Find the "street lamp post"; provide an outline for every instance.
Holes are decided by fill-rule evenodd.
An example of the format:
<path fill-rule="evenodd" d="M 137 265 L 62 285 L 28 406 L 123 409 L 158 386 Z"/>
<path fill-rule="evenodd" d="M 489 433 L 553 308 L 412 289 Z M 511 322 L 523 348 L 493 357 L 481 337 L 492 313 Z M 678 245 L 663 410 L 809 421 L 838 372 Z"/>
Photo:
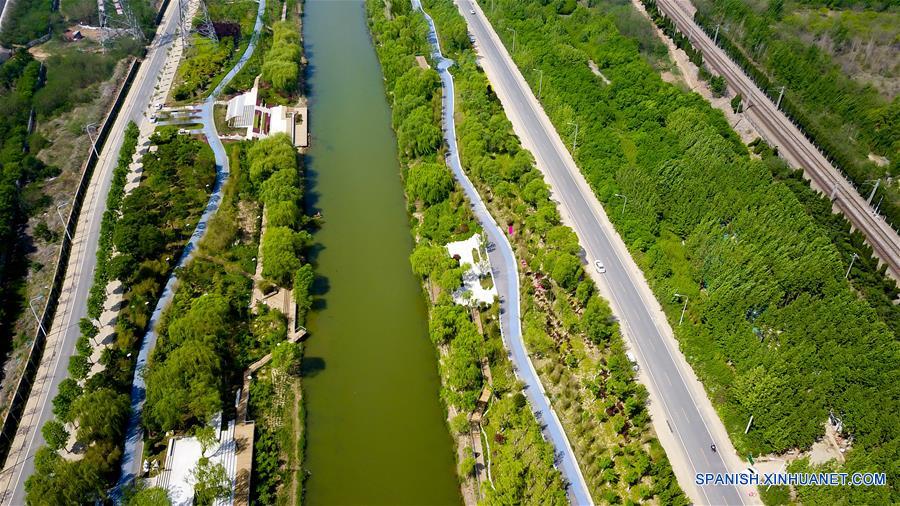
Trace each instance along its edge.
<path fill-rule="evenodd" d="M 577 145 L 578 125 L 577 123 L 571 121 L 567 123 L 574 126 L 575 128 L 573 142 L 572 154 L 574 158 L 574 156 Z"/>
<path fill-rule="evenodd" d="M 873 188 L 867 200 L 867 204 L 870 205 L 880 185 L 880 178 L 875 180 L 866 180 L 860 185 L 860 189 L 865 186 L 874 183 Z"/>
<path fill-rule="evenodd" d="M 35 309 L 33 305 L 34 301 L 39 300 L 44 298 L 43 294 L 40 294 L 29 300 L 29 307 L 42 333 L 46 336 L 46 332 L 44 328 L 40 318 L 39 318 Z"/>
<path fill-rule="evenodd" d="M 97 123 L 92 123 L 85 125 L 84 130 L 89 136 L 94 154 L 99 159 L 100 156 L 96 146 L 96 142 L 92 133 L 92 132 L 96 132 Z"/>
<path fill-rule="evenodd" d="M 624 202 L 623 203 L 623 207 L 621 213 L 623 216 L 624 214 L 625 208 L 627 204 L 627 196 L 625 196 L 621 194 L 616 193 L 615 195 L 614 193 L 614 197 L 618 197 L 623 198 Z"/>
<path fill-rule="evenodd" d="M 517 34 L 516 30 L 510 27 L 507 27 L 506 29 L 513 32 L 513 53 L 515 53 L 516 49 L 516 38 Z"/>
<path fill-rule="evenodd" d="M 68 225 L 66 221 L 63 217 L 60 209 L 68 204 L 68 202 L 63 202 L 56 207 L 57 212 L 58 216 L 62 223 L 62 225 L 65 231 L 66 235 L 70 242 L 73 240 L 68 228 Z"/>
<path fill-rule="evenodd" d="M 847 270 L 845 275 L 845 279 L 848 279 L 851 270 L 855 260 L 856 258 L 857 260 L 858 256 L 856 253 L 853 253 L 850 264 Z"/>
<path fill-rule="evenodd" d="M 688 303 L 689 297 L 685 295 L 677 293 L 675 293 L 674 296 L 679 298 L 683 298 L 684 299 L 684 303 L 682 311 L 680 317 L 679 322 L 679 326 L 682 324 L 687 305 Z"/>
<path fill-rule="evenodd" d="M 534 68 L 533 71 L 536 71 L 540 72 L 539 89 L 538 99 L 540 100 L 542 93 L 542 92 L 543 70 Z"/>

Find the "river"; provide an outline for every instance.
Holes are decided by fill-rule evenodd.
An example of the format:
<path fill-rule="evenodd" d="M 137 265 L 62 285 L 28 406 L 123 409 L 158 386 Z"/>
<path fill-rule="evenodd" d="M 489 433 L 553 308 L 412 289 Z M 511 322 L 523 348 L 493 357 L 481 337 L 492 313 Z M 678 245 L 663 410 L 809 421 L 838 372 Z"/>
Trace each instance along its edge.
<path fill-rule="evenodd" d="M 309 94 L 312 142 L 306 161 L 308 179 L 307 212 L 322 211 L 325 225 L 315 234 L 311 257 L 317 271 L 316 300 L 308 320 L 309 339 L 305 348 L 304 375 L 307 414 L 307 444 L 305 468 L 310 472 L 305 499 L 308 504 L 459 504 L 461 500 L 455 470 L 453 447 L 439 399 L 437 356 L 427 334 L 427 314 L 422 292 L 407 260 L 413 246 L 399 172 L 395 138 L 390 126 L 390 110 L 384 96 L 383 77 L 367 30 L 365 9 L 362 0 L 306 0 L 303 24 Z"/>

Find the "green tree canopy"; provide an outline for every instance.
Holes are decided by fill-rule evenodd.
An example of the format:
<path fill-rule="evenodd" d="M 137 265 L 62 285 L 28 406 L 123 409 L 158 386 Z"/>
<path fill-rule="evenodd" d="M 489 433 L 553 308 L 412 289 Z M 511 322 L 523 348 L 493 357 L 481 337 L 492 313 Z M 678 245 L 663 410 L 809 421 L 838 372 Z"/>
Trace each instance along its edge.
<path fill-rule="evenodd" d="M 432 205 L 448 198 L 453 188 L 453 180 L 448 168 L 444 165 L 430 162 L 424 162 L 412 166 L 407 173 L 406 187 L 409 197 L 415 200 L 420 200 L 427 205 Z"/>
<path fill-rule="evenodd" d="M 147 397 L 144 413 L 146 425 L 151 428 L 164 431 L 186 427 L 191 420 L 206 421 L 221 408 L 221 359 L 209 345 L 200 341 L 188 341 L 174 350 L 161 362 L 152 361 L 146 373 Z"/>
<path fill-rule="evenodd" d="M 124 435 L 125 424 L 130 412 L 130 397 L 126 394 L 120 394 L 109 388 L 101 388 L 94 391 L 86 393 L 77 399 L 72 407 L 78 426 L 76 437 L 81 442 L 86 443 L 100 440 L 116 442 Z"/>

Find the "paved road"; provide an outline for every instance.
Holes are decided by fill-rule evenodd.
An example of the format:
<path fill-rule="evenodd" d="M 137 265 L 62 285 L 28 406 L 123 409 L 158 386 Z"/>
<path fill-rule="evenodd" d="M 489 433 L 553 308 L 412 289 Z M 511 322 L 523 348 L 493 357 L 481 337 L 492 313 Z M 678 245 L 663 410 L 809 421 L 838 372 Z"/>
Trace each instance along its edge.
<path fill-rule="evenodd" d="M 172 42 L 177 19 L 173 14 L 176 10 L 170 7 L 157 30 L 157 35 L 146 56 L 127 96 L 102 151 L 85 198 L 74 236 L 74 240 L 57 311 L 48 335 L 46 347 L 14 441 L 0 477 L 0 504 L 24 505 L 24 483 L 34 470 L 33 457 L 44 441 L 39 429 L 52 417 L 52 400 L 58 390 L 59 383 L 68 376 L 67 367 L 79 334 L 78 321 L 87 315 L 86 303 L 93 279 L 101 220 L 106 207 L 106 199 L 128 121 L 134 121 L 144 129 L 149 125 L 144 116 L 149 107 L 156 83 L 165 61 L 166 53 Z"/>
<path fill-rule="evenodd" d="M 658 7 L 674 21 L 679 30 L 688 35 L 692 44 L 702 52 L 704 61 L 713 70 L 724 77 L 731 88 L 743 95 L 747 114 L 763 136 L 769 143 L 778 147 L 780 153 L 792 166 L 804 169 L 804 174 L 822 191 L 831 197 L 835 206 L 850 221 L 854 228 L 861 230 L 877 256 L 888 265 L 888 272 L 895 279 L 900 280 L 900 237 L 882 217 L 876 214 L 850 182 L 832 165 L 755 84 L 693 20 L 694 7 L 686 0 L 659 0 Z"/>
<path fill-rule="evenodd" d="M 432 18 L 424 11 L 419 0 L 412 0 L 413 7 L 423 12 L 430 26 L 429 40 L 433 49 L 432 55 L 437 64 L 443 87 L 443 129 L 448 148 L 447 162 L 471 203 L 475 217 L 481 223 L 488 240 L 497 247 L 488 250 L 495 285 L 500 295 L 501 332 L 517 375 L 526 385 L 525 392 L 536 417 L 544 427 L 544 434 L 554 446 L 557 456 L 557 466 L 570 484 L 568 492 L 572 504 L 583 505 L 593 504 L 589 491 L 563 427 L 552 407 L 526 350 L 521 330 L 518 268 L 512 248 L 504 232 L 491 216 L 477 191 L 462 169 L 458 154 L 454 116 L 454 81 L 449 69 L 454 63 L 442 55 L 438 38 Z"/>
<path fill-rule="evenodd" d="M 143 374 L 158 337 L 157 325 L 162 314 L 174 296 L 177 284 L 177 271 L 173 271 L 151 316 L 148 332 L 143 340 L 138 356 L 131 393 L 131 413 L 126 433 L 118 491 L 142 474 L 143 431 L 141 425 L 141 416 L 146 397 L 146 387 Z M 181 268 L 190 260 L 196 247 L 205 234 L 208 222 L 219 208 L 223 186 L 229 175 L 229 164 L 227 154 L 217 132 L 213 115 L 215 101 L 225 87 L 242 68 L 254 52 L 263 23 L 266 1 L 260 0 L 252 38 L 241 58 L 222 80 L 204 102 L 201 108 L 201 122 L 203 126 L 203 132 L 214 153 L 216 166 L 216 179 L 207 205 L 176 266 Z"/>
<path fill-rule="evenodd" d="M 612 303 L 643 372 L 652 397 L 659 400 L 666 421 L 654 420 L 658 427 L 671 427 L 673 438 L 659 438 L 665 443 L 669 439 L 674 443 L 666 447 L 667 453 L 678 452 L 681 459 L 672 458 L 673 466 L 682 461 L 690 467 L 690 473 L 680 475 L 693 477 L 694 473 L 738 471 L 736 461 L 730 468 L 722 453 L 711 453 L 710 443 L 726 450 L 731 444 L 716 435 L 714 413 L 707 398 L 690 386 L 683 359 L 670 341 L 664 337 L 662 327 L 668 324 L 654 318 L 655 301 L 647 297 L 646 283 L 628 255 L 568 152 L 503 47 L 480 8 L 473 6 L 477 13 L 471 14 L 469 0 L 461 0 L 460 9 L 475 39 L 489 77 L 511 119 L 521 133 L 525 145 L 533 152 L 540 168 L 547 176 L 555 198 L 559 200 L 564 215 L 568 216 L 591 265 L 597 259 L 602 260 L 607 269 L 604 281 L 611 293 Z M 744 494 L 736 487 L 701 487 L 694 499 L 706 504 L 744 504 Z"/>

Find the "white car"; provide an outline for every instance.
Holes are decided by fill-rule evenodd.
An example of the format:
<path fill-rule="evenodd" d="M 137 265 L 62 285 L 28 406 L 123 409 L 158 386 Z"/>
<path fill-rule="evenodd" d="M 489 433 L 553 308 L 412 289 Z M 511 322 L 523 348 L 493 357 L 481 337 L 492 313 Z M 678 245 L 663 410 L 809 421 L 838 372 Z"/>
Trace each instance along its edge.
<path fill-rule="evenodd" d="M 594 264 L 596 269 L 600 274 L 604 274 L 606 272 L 606 268 L 603 263 L 599 260 L 596 260 Z"/>
<path fill-rule="evenodd" d="M 637 363 L 636 359 L 633 354 L 629 351 L 626 351 L 626 356 L 629 361 L 632 365 L 632 369 L 635 371 L 638 371 L 639 367 Z"/>

